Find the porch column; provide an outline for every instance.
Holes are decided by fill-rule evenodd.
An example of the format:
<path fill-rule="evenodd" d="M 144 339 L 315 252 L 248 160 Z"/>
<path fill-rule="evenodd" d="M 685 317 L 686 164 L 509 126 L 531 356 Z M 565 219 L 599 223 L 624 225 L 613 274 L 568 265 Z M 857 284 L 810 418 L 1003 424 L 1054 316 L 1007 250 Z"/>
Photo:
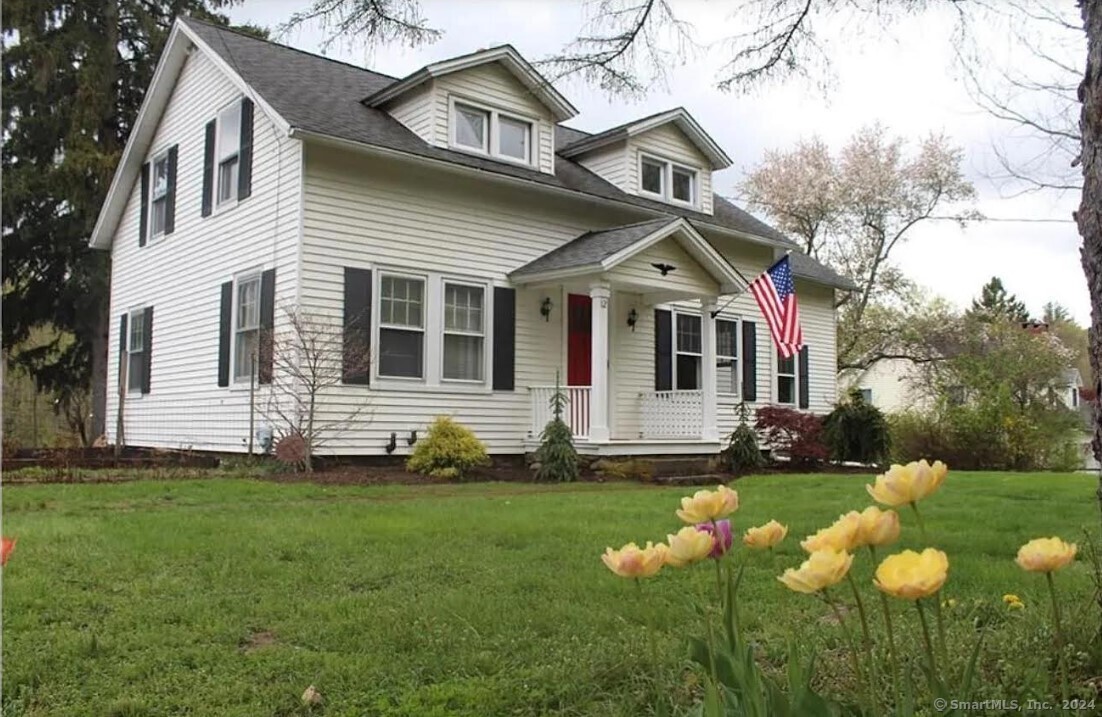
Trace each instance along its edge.
<path fill-rule="evenodd" d="M 717 388 L 716 357 L 717 345 L 715 323 L 712 313 L 718 307 L 715 298 L 706 298 L 701 301 L 702 331 L 702 364 L 701 368 L 702 390 L 702 440 L 718 440 L 717 413 Z"/>
<path fill-rule="evenodd" d="M 591 353 L 590 428 L 589 437 L 592 442 L 605 442 L 610 440 L 609 415 L 609 307 L 611 291 L 607 284 L 593 284 L 590 289 L 592 309 Z"/>

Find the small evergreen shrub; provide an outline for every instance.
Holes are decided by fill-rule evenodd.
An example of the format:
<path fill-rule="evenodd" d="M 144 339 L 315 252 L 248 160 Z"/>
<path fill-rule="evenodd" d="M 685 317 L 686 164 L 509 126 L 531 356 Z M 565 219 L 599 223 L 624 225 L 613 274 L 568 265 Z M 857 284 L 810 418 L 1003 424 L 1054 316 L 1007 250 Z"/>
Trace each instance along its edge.
<path fill-rule="evenodd" d="M 472 468 L 489 464 L 490 460 L 485 446 L 470 429 L 448 416 L 438 416 L 430 426 L 425 437 L 419 441 L 406 463 L 407 470 L 431 477 L 450 479 L 462 478 Z"/>
<path fill-rule="evenodd" d="M 740 403 L 735 410 L 740 421 L 730 436 L 723 456 L 727 465 L 732 472 L 739 474 L 745 474 L 761 468 L 766 464 L 761 452 L 756 431 L 748 423 L 748 409 L 744 403 Z"/>
<path fill-rule="evenodd" d="M 837 404 L 833 411 L 825 417 L 823 424 L 824 438 L 832 459 L 836 461 L 852 461 L 864 464 L 879 464 L 888 458 L 891 446 L 890 430 L 884 414 L 876 407 L 866 402 L 859 391 L 855 389 L 849 392 L 846 400 Z"/>
<path fill-rule="evenodd" d="M 763 406 L 757 410 L 754 427 L 763 437 L 774 454 L 780 454 L 788 457 L 793 467 L 814 467 L 827 458 L 829 452 L 822 438 L 822 420 L 819 416 L 780 406 Z"/>
<path fill-rule="evenodd" d="M 578 456 L 574 447 L 572 433 L 570 429 L 562 419 L 562 413 L 568 398 L 561 390 L 556 379 L 556 389 L 550 400 L 553 416 L 541 433 L 541 443 L 536 452 L 536 460 L 539 466 L 536 472 L 536 479 L 540 481 L 569 482 L 577 480 L 579 476 Z"/>
<path fill-rule="evenodd" d="M 648 482 L 653 479 L 654 471 L 653 464 L 649 461 L 636 458 L 631 458 L 617 461 L 605 459 L 598 461 L 594 469 L 603 476 L 612 480 Z"/>

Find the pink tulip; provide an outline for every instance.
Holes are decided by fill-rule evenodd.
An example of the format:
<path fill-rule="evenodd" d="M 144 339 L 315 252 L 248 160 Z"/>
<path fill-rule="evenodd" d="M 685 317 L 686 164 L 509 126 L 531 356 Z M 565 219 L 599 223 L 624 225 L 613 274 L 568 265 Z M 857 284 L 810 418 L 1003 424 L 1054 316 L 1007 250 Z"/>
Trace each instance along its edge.
<path fill-rule="evenodd" d="M 721 557 L 731 548 L 733 541 L 733 536 L 731 524 L 729 520 L 718 520 L 715 525 L 718 529 L 720 536 L 716 539 L 712 523 L 703 523 L 696 525 L 696 529 L 713 535 L 714 542 L 714 546 L 709 556 L 716 559 Z"/>

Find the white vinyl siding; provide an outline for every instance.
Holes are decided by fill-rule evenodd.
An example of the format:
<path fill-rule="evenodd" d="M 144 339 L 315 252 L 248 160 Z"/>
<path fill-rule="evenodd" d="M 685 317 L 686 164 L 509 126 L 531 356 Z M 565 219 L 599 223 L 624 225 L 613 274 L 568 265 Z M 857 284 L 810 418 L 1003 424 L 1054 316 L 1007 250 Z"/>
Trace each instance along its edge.
<path fill-rule="evenodd" d="M 673 124 L 666 124 L 627 139 L 628 155 L 625 160 L 627 173 L 621 186 L 625 191 L 651 197 L 642 190 L 640 172 L 640 157 L 649 156 L 696 172 L 694 190 L 697 199 L 694 203 L 697 210 L 707 214 L 713 214 L 712 185 L 712 174 L 709 161 L 684 134 Z"/>
<path fill-rule="evenodd" d="M 254 117 L 253 197 L 230 211 L 200 217 L 205 128 L 221 109 L 240 102 L 241 92 L 201 50 L 189 54 L 150 143 L 153 148 L 179 145 L 175 207 L 175 228 L 171 241 L 157 241 L 139 249 L 140 182 L 135 182 L 112 243 L 108 377 L 111 386 L 118 385 L 119 316 L 137 305 L 155 305 L 155 391 L 127 404 L 124 415 L 126 443 L 130 445 L 231 452 L 244 452 L 249 432 L 249 391 L 217 386 L 221 285 L 236 275 L 261 268 L 276 268 L 275 318 L 277 332 L 285 327 L 283 307 L 294 303 L 297 271 L 301 143 L 278 134 L 259 107 Z M 114 441 L 118 406 L 117 391 L 107 391 L 107 440 Z M 267 405 L 267 387 L 261 385 L 256 392 L 257 405 Z M 257 414 L 257 427 L 265 421 Z"/>
<path fill-rule="evenodd" d="M 628 176 L 629 153 L 626 142 L 618 142 L 574 158 L 573 160 L 624 191 L 630 191 L 627 186 Z"/>
<path fill-rule="evenodd" d="M 442 76 L 431 81 L 434 105 L 430 114 L 434 129 L 431 134 L 434 140 L 429 140 L 438 146 L 447 147 L 453 143 L 451 110 L 455 103 L 495 109 L 508 116 L 531 123 L 530 159 L 525 162 L 542 172 L 554 173 L 554 119 L 550 111 L 530 91 L 499 63 L 491 63 Z M 498 153 L 496 145 L 490 153 Z M 419 112 L 417 122 L 422 122 Z"/>
<path fill-rule="evenodd" d="M 433 117 L 434 105 L 433 82 L 429 81 L 417 88 L 390 102 L 385 108 L 388 113 L 427 142 L 434 143 L 435 139 L 433 135 Z"/>

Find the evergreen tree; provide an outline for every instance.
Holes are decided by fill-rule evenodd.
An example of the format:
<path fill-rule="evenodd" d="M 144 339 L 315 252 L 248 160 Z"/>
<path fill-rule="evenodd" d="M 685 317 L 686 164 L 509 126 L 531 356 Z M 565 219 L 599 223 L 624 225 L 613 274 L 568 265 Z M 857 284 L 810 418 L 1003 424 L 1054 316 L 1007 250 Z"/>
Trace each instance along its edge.
<path fill-rule="evenodd" d="M 103 433 L 108 321 L 109 253 L 88 248 L 87 241 L 175 16 L 185 14 L 224 24 L 229 20 L 216 12 L 240 0 L 5 0 L 2 10 L 4 188 L 2 201 L 3 263 L 3 346 L 19 346 L 37 327 L 53 327 L 55 339 L 20 353 L 16 361 L 35 376 L 40 386 L 55 393 L 64 403 L 92 388 L 94 421 L 92 435 Z"/>
<path fill-rule="evenodd" d="M 536 460 L 539 465 L 536 475 L 537 480 L 562 482 L 575 481 L 579 478 L 578 456 L 573 443 L 572 431 L 562 419 L 562 413 L 568 401 L 566 394 L 561 390 L 558 373 L 556 376 L 556 389 L 550 400 L 553 416 L 541 433 L 541 444 L 536 452 Z"/>
<path fill-rule="evenodd" d="M 973 300 L 969 314 L 992 322 L 1000 319 L 1017 323 L 1023 323 L 1029 321 L 1029 313 L 1024 303 L 1019 300 L 1015 295 L 1008 293 L 999 277 L 994 277 L 982 287 L 980 297 Z"/>

